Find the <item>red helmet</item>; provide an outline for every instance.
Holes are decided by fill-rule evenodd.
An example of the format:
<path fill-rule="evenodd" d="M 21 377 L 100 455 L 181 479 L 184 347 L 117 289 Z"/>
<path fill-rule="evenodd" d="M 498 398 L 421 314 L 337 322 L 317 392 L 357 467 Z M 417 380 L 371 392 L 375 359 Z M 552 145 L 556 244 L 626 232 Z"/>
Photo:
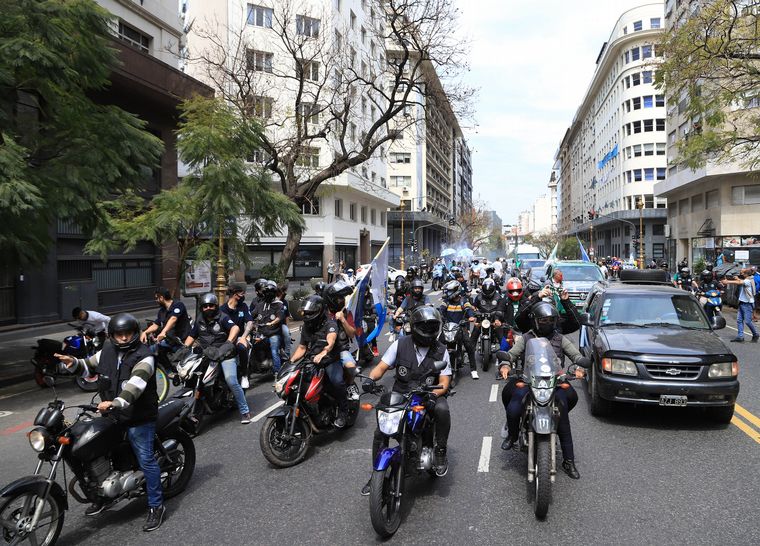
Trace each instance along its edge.
<path fill-rule="evenodd" d="M 518 301 L 522 298 L 523 294 L 523 286 L 521 280 L 515 277 L 508 279 L 506 287 L 508 294 L 509 298 L 514 301 Z"/>

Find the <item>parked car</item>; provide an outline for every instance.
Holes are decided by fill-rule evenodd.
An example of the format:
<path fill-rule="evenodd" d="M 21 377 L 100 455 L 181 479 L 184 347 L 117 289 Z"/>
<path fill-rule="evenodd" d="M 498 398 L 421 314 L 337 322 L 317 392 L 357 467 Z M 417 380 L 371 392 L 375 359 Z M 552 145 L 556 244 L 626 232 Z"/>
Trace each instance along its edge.
<path fill-rule="evenodd" d="M 554 272 L 558 269 L 562 271 L 563 275 L 563 285 L 568 292 L 571 301 L 581 310 L 585 309 L 587 297 L 593 287 L 597 282 L 604 281 L 604 276 L 598 266 L 592 262 L 574 261 L 556 261 L 547 265 L 545 275 L 541 280 L 543 282 L 551 278 Z"/>
<path fill-rule="evenodd" d="M 405 279 L 406 275 L 406 271 L 404 270 L 396 269 L 390 266 L 388 268 L 388 281 L 389 285 L 393 285 L 396 278 L 400 276 Z M 358 266 L 355 273 L 356 281 L 357 282 L 364 278 L 364 277 L 370 269 L 371 264 L 363 264 Z"/>
<path fill-rule="evenodd" d="M 582 352 L 593 360 L 587 377 L 591 413 L 598 416 L 607 414 L 615 403 L 623 402 L 646 405 L 703 407 L 720 423 L 730 423 L 739 389 L 738 359 L 714 331 L 726 327 L 725 319 L 718 315 L 710 321 L 696 298 L 690 293 L 676 288 L 664 281 L 643 279 L 648 271 L 621 271 L 621 283 L 598 283 L 588 298 L 588 312 L 583 314 L 580 342 Z M 649 269 L 653 279 L 662 272 Z"/>

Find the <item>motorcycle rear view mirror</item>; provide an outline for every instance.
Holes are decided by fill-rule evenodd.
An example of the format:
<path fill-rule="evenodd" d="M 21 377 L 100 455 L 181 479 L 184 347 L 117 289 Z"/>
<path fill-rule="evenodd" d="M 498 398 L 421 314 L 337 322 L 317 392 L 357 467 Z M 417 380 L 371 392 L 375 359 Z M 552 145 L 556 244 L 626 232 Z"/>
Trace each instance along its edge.
<path fill-rule="evenodd" d="M 712 328 L 715 330 L 723 329 L 726 328 L 726 321 L 724 317 L 719 315 L 714 315 L 711 320 Z"/>
<path fill-rule="evenodd" d="M 435 361 L 434 364 L 435 370 L 439 372 L 445 369 L 447 365 L 445 361 L 441 360 L 437 361 Z"/>
<path fill-rule="evenodd" d="M 54 377 L 49 375 L 45 375 L 43 379 L 43 381 L 46 386 L 50 388 L 54 388 L 56 383 L 55 379 Z"/>

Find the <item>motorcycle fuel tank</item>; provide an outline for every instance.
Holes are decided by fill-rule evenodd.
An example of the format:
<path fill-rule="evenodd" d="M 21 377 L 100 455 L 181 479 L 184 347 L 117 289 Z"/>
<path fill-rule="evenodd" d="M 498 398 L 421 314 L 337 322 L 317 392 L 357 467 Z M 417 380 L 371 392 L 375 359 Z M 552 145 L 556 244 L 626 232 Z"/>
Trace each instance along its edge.
<path fill-rule="evenodd" d="M 121 428 L 113 420 L 104 417 L 88 420 L 82 420 L 75 424 L 71 430 L 73 441 L 71 452 L 72 456 L 84 462 L 87 462 L 108 453 L 121 439 Z"/>

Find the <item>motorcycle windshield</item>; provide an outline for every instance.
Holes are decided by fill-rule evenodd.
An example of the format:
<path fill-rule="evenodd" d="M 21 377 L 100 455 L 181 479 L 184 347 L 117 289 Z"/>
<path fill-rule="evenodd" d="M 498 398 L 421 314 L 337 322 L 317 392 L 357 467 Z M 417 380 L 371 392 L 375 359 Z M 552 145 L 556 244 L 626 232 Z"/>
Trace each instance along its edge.
<path fill-rule="evenodd" d="M 534 386 L 544 385 L 548 387 L 550 383 L 561 371 L 561 362 L 554 351 L 549 341 L 544 338 L 533 338 L 527 341 L 525 352 L 525 364 L 524 373 L 530 384 Z"/>

